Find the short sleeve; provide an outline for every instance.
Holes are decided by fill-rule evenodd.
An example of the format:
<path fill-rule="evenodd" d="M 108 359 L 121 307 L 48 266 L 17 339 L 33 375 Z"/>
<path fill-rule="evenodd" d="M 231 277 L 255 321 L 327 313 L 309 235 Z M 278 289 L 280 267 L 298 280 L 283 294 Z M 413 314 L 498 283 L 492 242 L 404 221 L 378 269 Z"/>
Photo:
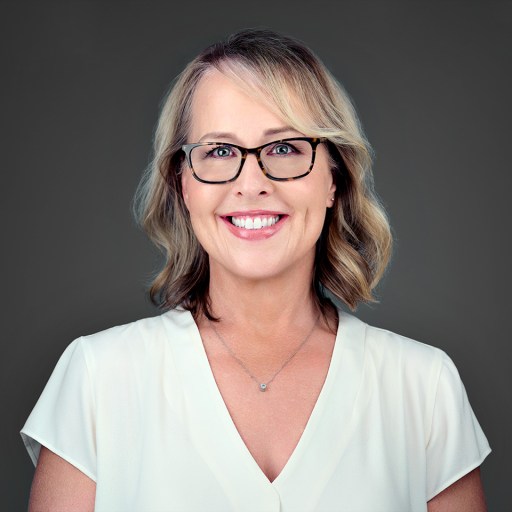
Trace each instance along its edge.
<path fill-rule="evenodd" d="M 443 360 L 440 372 L 434 406 L 430 434 L 427 446 L 427 495 L 428 501 L 456 481 L 480 465 L 491 450 L 487 440 L 471 408 L 465 389 L 455 366 L 449 357 L 443 353 Z"/>
<path fill-rule="evenodd" d="M 42 445 L 72 464 L 92 479 L 96 481 L 95 405 L 93 389 L 83 345 L 83 340 L 79 338 L 69 345 L 60 358 L 43 392 L 21 431 L 21 435 L 32 461 L 36 465 Z"/>

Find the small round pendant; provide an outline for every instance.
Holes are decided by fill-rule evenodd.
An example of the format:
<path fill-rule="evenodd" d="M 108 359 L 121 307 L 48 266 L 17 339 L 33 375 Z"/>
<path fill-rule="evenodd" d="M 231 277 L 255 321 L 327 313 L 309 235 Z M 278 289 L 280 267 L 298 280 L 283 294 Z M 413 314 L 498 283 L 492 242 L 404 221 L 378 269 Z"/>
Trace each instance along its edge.
<path fill-rule="evenodd" d="M 266 392 L 267 387 L 268 386 L 264 383 L 262 383 L 259 385 L 260 391 L 264 392 L 265 390 Z"/>

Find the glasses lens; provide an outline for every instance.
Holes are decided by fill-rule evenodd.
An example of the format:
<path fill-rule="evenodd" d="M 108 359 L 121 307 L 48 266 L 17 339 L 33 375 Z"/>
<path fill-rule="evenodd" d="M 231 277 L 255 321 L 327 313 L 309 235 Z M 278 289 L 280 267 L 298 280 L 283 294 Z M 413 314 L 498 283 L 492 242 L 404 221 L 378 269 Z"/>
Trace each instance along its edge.
<path fill-rule="evenodd" d="M 239 149 L 228 144 L 209 144 L 195 147 L 191 152 L 191 161 L 192 167 L 195 173 L 200 179 L 211 182 L 220 182 L 232 179 L 236 174 L 239 168 L 241 161 L 241 153 Z"/>
<path fill-rule="evenodd" d="M 274 177 L 279 178 L 293 178 L 302 175 L 308 171 L 311 165 L 312 159 L 312 146 L 307 140 L 287 140 L 277 142 L 263 148 L 261 152 L 261 160 L 267 172 Z"/>

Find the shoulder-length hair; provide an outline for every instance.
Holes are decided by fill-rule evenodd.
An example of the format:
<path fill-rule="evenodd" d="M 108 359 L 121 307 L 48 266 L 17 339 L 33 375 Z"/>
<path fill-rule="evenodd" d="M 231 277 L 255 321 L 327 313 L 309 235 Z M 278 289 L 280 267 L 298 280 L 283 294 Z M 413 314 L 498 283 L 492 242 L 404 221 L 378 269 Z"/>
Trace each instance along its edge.
<path fill-rule="evenodd" d="M 323 229 L 317 245 L 312 287 L 318 306 L 325 313 L 325 289 L 353 310 L 360 301 L 374 301 L 372 292 L 382 275 L 390 257 L 392 240 L 386 215 L 373 190 L 371 149 L 361 129 L 356 113 L 346 92 L 315 55 L 302 42 L 268 30 L 251 29 L 238 32 L 222 42 L 210 46 L 189 63 L 178 77 L 164 101 L 155 135 L 154 156 L 138 188 L 135 203 L 137 219 L 154 243 L 164 251 L 166 259 L 164 267 L 155 277 L 150 290 L 151 301 L 164 310 L 180 306 L 191 311 L 193 315 L 203 314 L 212 319 L 209 300 L 209 269 L 208 256 L 197 240 L 183 199 L 180 173 L 184 161 L 181 146 L 187 142 L 191 119 L 191 104 L 198 82 L 209 70 L 216 69 L 228 76 L 256 99 L 264 102 L 294 128 L 307 136 L 327 138 L 333 176 L 336 186 L 334 206 L 328 209 Z"/>

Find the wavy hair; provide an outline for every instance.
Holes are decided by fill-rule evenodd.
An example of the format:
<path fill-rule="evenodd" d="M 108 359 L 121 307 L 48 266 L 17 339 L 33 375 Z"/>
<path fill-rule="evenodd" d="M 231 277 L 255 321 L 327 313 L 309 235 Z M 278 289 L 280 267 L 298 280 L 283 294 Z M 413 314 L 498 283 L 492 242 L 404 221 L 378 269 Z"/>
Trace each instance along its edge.
<path fill-rule="evenodd" d="M 354 310 L 359 302 L 375 301 L 372 291 L 384 273 L 391 254 L 392 239 L 386 214 L 373 190 L 372 153 L 350 99 L 342 87 L 321 62 L 304 44 L 292 38 L 265 29 L 249 29 L 235 33 L 224 41 L 208 47 L 186 66 L 164 100 L 154 139 L 154 156 L 141 181 L 135 199 L 135 210 L 138 221 L 154 243 L 163 250 L 166 260 L 163 268 L 154 278 L 150 291 L 151 302 L 165 310 L 180 306 L 191 311 L 193 315 L 203 314 L 212 319 L 209 300 L 209 258 L 195 236 L 182 195 L 180 171 L 184 161 L 181 146 L 186 143 L 191 121 L 191 104 L 198 82 L 210 69 L 216 69 L 228 76 L 256 99 L 264 102 L 294 128 L 306 136 L 327 137 L 332 171 L 336 187 L 334 206 L 328 210 L 322 232 L 317 243 L 312 287 L 317 304 L 325 315 L 327 302 L 325 290 Z"/>

